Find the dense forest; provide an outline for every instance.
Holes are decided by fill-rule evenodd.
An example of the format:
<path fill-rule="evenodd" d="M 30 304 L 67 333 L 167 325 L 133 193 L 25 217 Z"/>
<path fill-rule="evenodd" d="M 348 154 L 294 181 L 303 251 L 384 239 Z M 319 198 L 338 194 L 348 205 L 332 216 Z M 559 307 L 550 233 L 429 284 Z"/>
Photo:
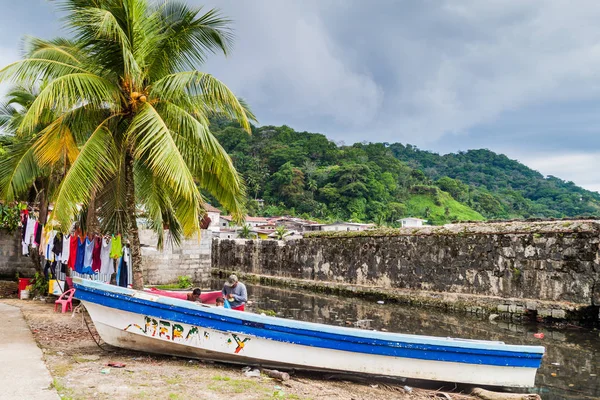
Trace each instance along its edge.
<path fill-rule="evenodd" d="M 398 219 L 407 216 L 423 217 L 436 225 L 458 220 L 470 220 L 520 218 L 571 217 L 587 215 L 600 215 L 600 195 L 554 177 L 546 177 L 522 164 L 487 150 L 471 150 L 465 153 L 440 155 L 397 143 L 358 143 L 351 145 L 337 145 L 322 134 L 298 132 L 286 126 L 276 127 L 272 126 L 254 127 L 253 134 L 249 135 L 233 124 L 226 121 L 214 121 L 211 128 L 222 145 L 231 156 L 237 169 L 243 176 L 247 185 L 249 214 L 265 216 L 287 214 L 324 221 L 345 220 L 374 222 L 381 225 L 395 225 Z M 264 206 L 260 207 L 256 199 L 264 199 Z"/>

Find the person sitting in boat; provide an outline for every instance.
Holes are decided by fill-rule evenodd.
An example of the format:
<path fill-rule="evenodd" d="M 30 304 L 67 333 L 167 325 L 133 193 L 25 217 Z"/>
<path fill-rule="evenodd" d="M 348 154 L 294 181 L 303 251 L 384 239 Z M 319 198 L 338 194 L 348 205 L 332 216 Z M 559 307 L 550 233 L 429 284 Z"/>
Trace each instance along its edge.
<path fill-rule="evenodd" d="M 247 291 L 246 287 L 243 283 L 239 281 L 236 275 L 231 274 L 225 283 L 222 292 L 224 298 L 228 300 L 230 305 L 232 309 L 241 311 L 245 311 L 245 304 L 247 301 Z"/>
<path fill-rule="evenodd" d="M 201 293 L 201 289 L 199 288 L 195 288 L 191 294 L 190 292 L 187 296 L 187 300 L 190 301 L 197 302 L 201 302 L 201 297 L 200 299 Z"/>
<path fill-rule="evenodd" d="M 216 306 L 219 307 L 224 307 L 224 298 L 222 297 L 217 297 L 215 301 Z"/>

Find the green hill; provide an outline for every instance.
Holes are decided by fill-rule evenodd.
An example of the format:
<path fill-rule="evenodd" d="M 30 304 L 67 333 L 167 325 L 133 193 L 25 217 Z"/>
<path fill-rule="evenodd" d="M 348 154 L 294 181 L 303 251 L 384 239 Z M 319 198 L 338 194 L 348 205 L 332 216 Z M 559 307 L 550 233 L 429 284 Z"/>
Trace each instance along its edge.
<path fill-rule="evenodd" d="M 455 180 L 459 184 L 465 184 L 469 187 L 463 189 L 463 193 L 468 190 L 468 195 L 463 200 L 488 218 L 549 218 L 588 216 L 600 216 L 600 193 L 589 191 L 553 176 L 546 177 L 522 164 L 503 155 L 482 149 L 441 156 L 435 153 L 420 150 L 413 146 L 395 143 L 389 146 L 395 157 L 405 162 L 412 167 L 423 171 L 428 178 L 437 183 L 442 180 L 440 187 L 447 188 Z"/>
<path fill-rule="evenodd" d="M 545 177 L 524 165 L 488 150 L 471 150 L 464 153 L 441 155 L 417 149 L 411 145 L 379 143 L 358 143 L 351 145 L 337 145 L 322 134 L 298 132 L 286 126 L 277 127 L 271 126 L 253 127 L 253 134 L 249 135 L 227 121 L 213 121 L 212 129 L 219 141 L 231 156 L 237 169 L 245 179 L 248 191 L 248 208 L 251 215 L 273 215 L 288 214 L 325 221 L 347 220 L 395 225 L 398 219 L 408 216 L 421 217 L 435 224 L 441 224 L 457 220 L 478 220 L 490 218 L 571 217 L 586 215 L 600 216 L 600 195 L 554 177 Z M 264 199 L 264 207 L 259 207 L 255 199 Z"/>

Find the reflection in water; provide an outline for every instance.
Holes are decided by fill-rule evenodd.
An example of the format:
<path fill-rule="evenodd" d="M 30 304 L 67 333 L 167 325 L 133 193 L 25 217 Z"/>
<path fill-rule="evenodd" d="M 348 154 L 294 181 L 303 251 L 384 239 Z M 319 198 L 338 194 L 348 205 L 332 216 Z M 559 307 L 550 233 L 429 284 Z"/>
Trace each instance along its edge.
<path fill-rule="evenodd" d="M 470 315 L 447 313 L 439 310 L 393 305 L 382 305 L 358 299 L 351 299 L 344 297 L 315 295 L 311 293 L 259 286 L 247 285 L 250 303 L 248 310 L 255 312 L 263 312 L 272 311 L 281 317 L 327 324 L 423 335 L 504 341 L 511 344 L 542 345 L 546 347 L 546 354 L 536 379 L 536 388 L 531 390 L 541 394 L 544 399 L 574 399 L 600 397 L 600 332 L 579 328 L 560 330 L 551 330 L 532 325 L 526 325 L 501 322 L 493 322 Z M 544 332 L 545 338 L 540 340 L 532 336 L 537 332 Z M 222 287 L 217 281 L 212 287 Z"/>

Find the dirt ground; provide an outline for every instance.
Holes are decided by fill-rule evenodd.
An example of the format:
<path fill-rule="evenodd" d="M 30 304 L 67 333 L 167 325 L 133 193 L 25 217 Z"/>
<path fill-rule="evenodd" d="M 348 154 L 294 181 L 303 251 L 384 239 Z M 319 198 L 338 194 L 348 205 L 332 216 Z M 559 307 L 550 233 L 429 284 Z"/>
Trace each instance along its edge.
<path fill-rule="evenodd" d="M 44 354 L 45 360 L 54 379 L 54 384 L 63 400 L 104 399 L 169 399 L 173 400 L 192 399 L 231 399 L 242 400 L 267 399 L 352 399 L 356 400 L 393 399 L 471 399 L 461 394 L 445 394 L 417 388 L 409 388 L 410 393 L 400 385 L 391 385 L 372 381 L 352 382 L 336 379 L 330 379 L 324 374 L 294 374 L 289 381 L 279 382 L 265 376 L 250 378 L 245 377 L 241 367 L 165 356 L 159 356 L 123 350 L 103 344 L 101 349 L 94 341 L 84 321 L 88 321 L 92 334 L 98 336 L 87 314 L 80 312 L 62 314 L 53 312 L 54 305 L 32 300 L 4 299 L 5 303 L 21 308 L 27 322 Z M 108 363 L 124 363 L 124 368 L 108 367 Z"/>

